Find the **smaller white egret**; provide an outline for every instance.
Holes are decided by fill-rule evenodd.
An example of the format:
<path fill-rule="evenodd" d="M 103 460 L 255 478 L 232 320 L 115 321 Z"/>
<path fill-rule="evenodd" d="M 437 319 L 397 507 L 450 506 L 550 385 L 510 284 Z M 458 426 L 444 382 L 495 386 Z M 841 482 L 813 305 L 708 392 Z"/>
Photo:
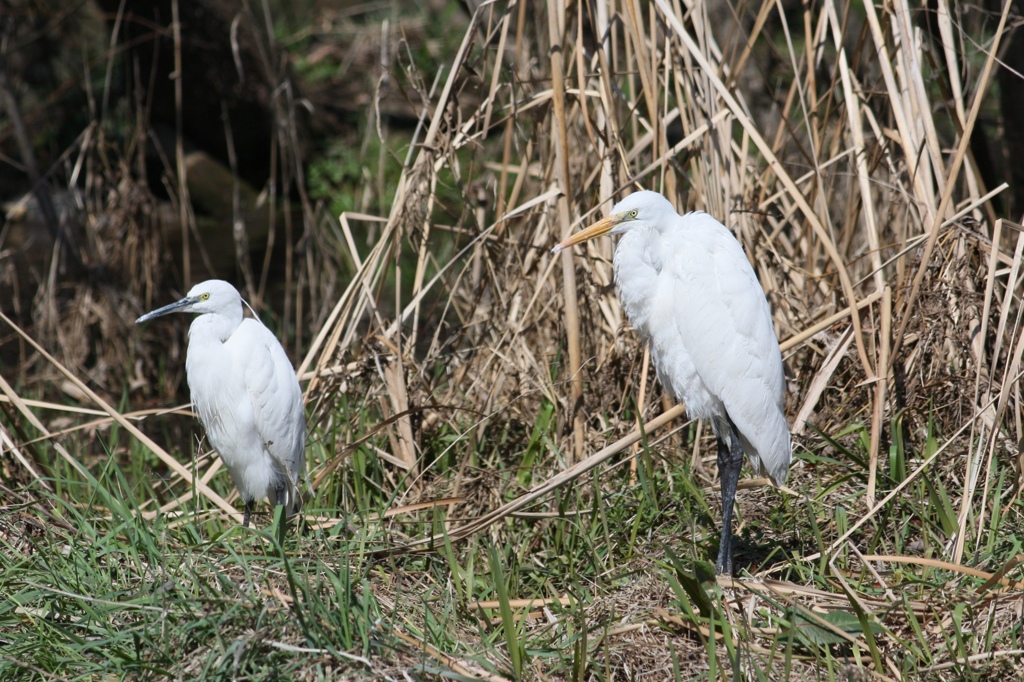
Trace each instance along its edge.
<path fill-rule="evenodd" d="M 791 460 L 791 438 L 783 410 L 785 383 L 781 355 L 766 297 L 740 244 L 722 224 L 702 211 L 679 216 L 667 199 L 655 191 L 635 192 L 614 206 L 610 215 L 564 240 L 554 248 L 554 252 L 605 234 L 622 234 L 614 255 L 615 280 L 622 304 L 631 323 L 649 345 L 652 359 L 661 384 L 686 406 L 690 417 L 710 419 L 717 441 L 723 512 L 723 520 L 716 572 L 732 573 L 732 512 L 744 450 L 754 469 L 779 486 L 785 481 Z"/>
<path fill-rule="evenodd" d="M 193 406 L 207 431 L 209 441 L 229 470 L 245 505 L 243 525 L 248 527 L 254 502 L 266 498 L 287 507 L 288 513 L 298 512 L 302 502 L 298 481 L 305 468 L 305 418 L 302 394 L 293 367 L 277 338 L 258 319 L 244 318 L 241 297 L 233 286 L 221 280 L 209 280 L 193 287 L 183 299 L 137 318 L 136 325 L 171 312 L 199 313 L 189 328 L 186 372 Z"/>

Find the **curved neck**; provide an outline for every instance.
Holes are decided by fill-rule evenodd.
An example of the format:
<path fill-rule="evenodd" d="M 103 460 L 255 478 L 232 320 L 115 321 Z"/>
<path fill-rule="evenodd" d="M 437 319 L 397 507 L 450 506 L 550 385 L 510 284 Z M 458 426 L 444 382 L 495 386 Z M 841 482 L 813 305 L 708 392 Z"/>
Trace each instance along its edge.
<path fill-rule="evenodd" d="M 625 312 L 631 323 L 645 338 L 649 338 L 648 321 L 653 309 L 654 300 L 658 285 L 658 277 L 663 265 L 665 255 L 661 237 L 657 230 L 644 227 L 637 227 L 622 235 L 616 248 L 613 261 L 617 288 Z"/>

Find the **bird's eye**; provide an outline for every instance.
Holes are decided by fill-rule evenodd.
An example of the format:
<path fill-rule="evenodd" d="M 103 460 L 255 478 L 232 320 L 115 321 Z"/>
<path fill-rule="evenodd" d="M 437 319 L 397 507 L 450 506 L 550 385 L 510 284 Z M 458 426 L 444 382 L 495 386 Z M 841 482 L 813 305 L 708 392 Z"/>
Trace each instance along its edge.
<path fill-rule="evenodd" d="M 629 217 L 635 219 L 638 215 L 638 211 L 639 210 L 635 209 L 629 212 Z"/>
<path fill-rule="evenodd" d="M 208 293 L 204 293 L 200 295 L 200 299 L 204 301 L 208 300 L 210 298 L 210 294 Z"/>

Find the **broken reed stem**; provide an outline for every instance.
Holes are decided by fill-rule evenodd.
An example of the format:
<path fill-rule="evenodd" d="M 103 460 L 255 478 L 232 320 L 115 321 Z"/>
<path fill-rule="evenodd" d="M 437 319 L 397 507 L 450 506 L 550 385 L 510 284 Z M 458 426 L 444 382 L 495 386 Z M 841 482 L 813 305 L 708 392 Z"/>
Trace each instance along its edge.
<path fill-rule="evenodd" d="M 644 425 L 643 432 L 639 429 L 588 457 L 572 465 L 504 505 L 477 518 L 452 529 L 444 535 L 437 535 L 417 541 L 396 550 L 422 549 L 440 542 L 444 542 L 446 537 L 452 540 L 459 540 L 479 532 L 562 486 L 576 479 L 597 467 L 602 463 L 640 440 L 642 433 L 649 435 L 658 429 L 685 414 L 685 406 L 677 405 Z"/>

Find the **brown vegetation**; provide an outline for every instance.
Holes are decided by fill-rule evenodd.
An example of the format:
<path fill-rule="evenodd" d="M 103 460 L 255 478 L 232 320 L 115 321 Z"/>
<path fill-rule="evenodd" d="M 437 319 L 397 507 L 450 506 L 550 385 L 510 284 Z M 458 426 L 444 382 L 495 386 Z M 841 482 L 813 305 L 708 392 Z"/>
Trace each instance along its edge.
<path fill-rule="evenodd" d="M 922 40 L 919 11 L 904 4 L 850 8 L 823 1 L 777 14 L 777 4 L 741 5 L 721 16 L 708 4 L 622 2 L 476 4 L 457 51 L 432 84 L 392 26 L 381 28 L 391 61 L 368 101 L 368 131 L 381 137 L 382 168 L 363 191 L 385 186 L 383 165 L 401 166 L 389 212 L 349 211 L 336 222 L 306 197 L 301 172 L 278 179 L 297 216 L 270 203 L 264 224 L 288 227 L 283 315 L 310 406 L 310 469 L 321 497 L 305 520 L 315 529 L 335 528 L 339 509 L 384 522 L 370 544 L 385 563 L 429 551 L 465 566 L 487 541 L 504 548 L 506 561 L 552 565 L 547 595 L 511 594 L 505 598 L 559 597 L 573 589 L 559 580 L 558 519 L 594 513 L 640 475 L 675 481 L 687 466 L 698 490 L 713 489 L 713 448 L 701 428 L 658 417 L 669 406 L 612 290 L 611 240 L 552 257 L 549 248 L 633 187 L 659 189 L 682 210 L 702 209 L 721 219 L 741 240 L 770 299 L 785 358 L 798 460 L 783 491 L 741 491 L 738 508 L 759 540 L 736 560 L 752 574 L 723 584 L 726 623 L 701 623 L 679 610 L 662 571 L 680 545 L 708 555 L 695 520 L 676 518 L 645 541 L 618 528 L 625 550 L 609 550 L 607 573 L 636 578 L 612 585 L 594 577 L 592 602 L 572 612 L 605 628 L 583 647 L 586 675 L 668 677 L 677 656 L 685 677 L 715 670 L 706 652 L 736 638 L 775 680 L 772 653 L 784 630 L 755 625 L 756 613 L 793 614 L 838 638 L 845 664 L 878 678 L 942 677 L 950 670 L 1020 665 L 1019 638 L 1021 505 L 1017 493 L 1024 407 L 1020 397 L 1024 228 L 1006 218 L 1008 186 L 982 177 L 971 141 L 1001 135 L 991 89 L 1002 48 L 1011 37 L 1009 2 L 985 20 L 954 15 L 943 1 L 931 12 L 945 50 Z M 170 299 L 158 288 L 170 266 L 151 202 L 126 163 L 100 173 L 106 193 L 87 193 L 83 216 L 101 227 L 80 245 L 86 263 L 101 258 L 111 274 L 105 285 L 39 289 L 29 335 L 7 316 L 4 341 L 16 342 L 19 388 L 4 384 L 5 477 L 25 484 L 29 501 L 59 454 L 23 447 L 49 430 L 20 397 L 49 395 L 59 380 L 73 397 L 97 407 L 88 387 L 138 404 L 159 364 L 149 349 L 168 351 L 163 380 L 180 387 L 183 327 L 169 341 L 141 343 L 130 322 L 141 309 Z M 512 651 L 480 654 L 493 668 L 465 658 L 478 650 L 478 626 L 464 600 L 448 636 L 459 645 L 443 651 L 410 625 L 423 593 L 449 599 L 460 579 L 397 569 L 372 587 L 403 660 L 423 659 L 468 674 L 571 675 L 538 657 L 525 674 Z M 992 658 L 968 661 L 968 651 L 938 653 L 957 608 L 989 616 Z M 201 457 L 178 475 L 171 471 L 155 495 L 164 515 L 176 513 L 219 462 Z M 388 87 L 399 88 L 419 118 L 407 144 L 376 108 Z M 251 297 L 265 288 L 259 265 L 239 250 L 238 281 Z M 658 457 L 649 467 L 628 457 L 638 422 Z M 883 624 L 884 633 L 821 620 L 837 611 Z M 903 643 L 934 643 L 929 665 L 916 665 Z M 821 656 L 792 661 L 795 676 L 823 673 Z M 602 465 L 620 454 L 633 476 L 611 477 Z M 334 541 L 313 535 L 297 553 L 319 555 Z M 60 351 L 63 375 L 27 339 Z M 189 196 L 184 183 L 170 184 L 174 201 Z M 120 343 L 109 356 L 98 344 Z"/>

